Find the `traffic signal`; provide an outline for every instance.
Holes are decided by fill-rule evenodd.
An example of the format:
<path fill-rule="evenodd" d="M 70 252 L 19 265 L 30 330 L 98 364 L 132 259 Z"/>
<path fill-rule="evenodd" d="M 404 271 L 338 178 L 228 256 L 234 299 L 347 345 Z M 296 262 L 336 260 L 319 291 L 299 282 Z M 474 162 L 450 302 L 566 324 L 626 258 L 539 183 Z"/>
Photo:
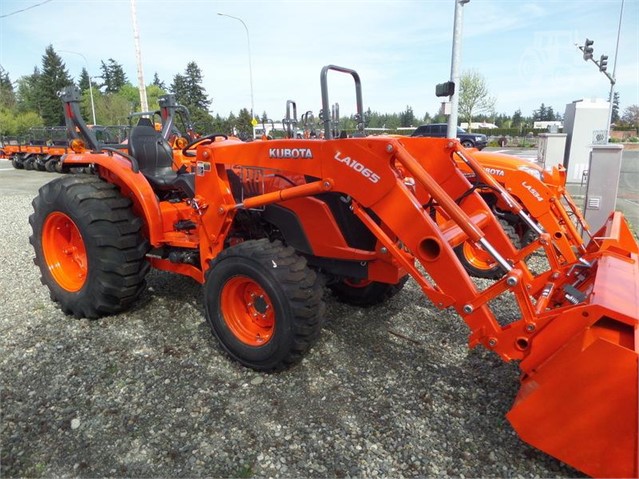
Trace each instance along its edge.
<path fill-rule="evenodd" d="M 605 73 L 607 69 L 608 61 L 608 56 L 606 55 L 601 55 L 599 65 L 599 69 L 600 71 Z"/>
<path fill-rule="evenodd" d="M 455 89 L 455 83 L 451 81 L 439 84 L 436 85 L 436 96 L 439 97 L 453 96 Z"/>
<path fill-rule="evenodd" d="M 595 43 L 594 42 L 593 40 L 586 39 L 583 49 L 582 48 L 583 54 L 583 59 L 586 61 L 592 59 L 593 57 L 594 48 L 591 46 Z"/>

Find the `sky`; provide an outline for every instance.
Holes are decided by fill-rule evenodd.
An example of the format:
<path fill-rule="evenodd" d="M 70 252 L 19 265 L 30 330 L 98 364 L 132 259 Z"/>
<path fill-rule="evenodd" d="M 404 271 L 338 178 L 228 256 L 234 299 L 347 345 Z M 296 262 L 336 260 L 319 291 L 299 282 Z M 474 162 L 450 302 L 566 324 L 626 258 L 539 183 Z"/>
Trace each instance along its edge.
<path fill-rule="evenodd" d="M 450 79 L 454 0 L 300 0 L 294 1 L 136 0 L 145 84 L 151 82 L 155 72 L 168 87 L 176 73 L 183 73 L 189 60 L 197 62 L 203 73 L 203 85 L 212 100 L 211 112 L 223 116 L 251 106 L 251 89 L 256 115 L 266 111 L 271 119 L 278 121 L 285 116 L 286 100 L 295 100 L 299 114 L 311 110 L 316 115 L 321 107 L 320 72 L 324 65 L 332 64 L 355 69 L 361 76 L 364 108 L 383 113 L 402 112 L 409 104 L 417 117 L 438 112 L 441 100 L 435 96 L 435 85 Z M 566 104 L 584 98 L 609 98 L 610 82 L 593 63 L 584 61 L 578 47 L 588 38 L 594 40 L 595 59 L 606 53 L 612 73 L 622 0 L 472 0 L 463 7 L 462 71 L 475 70 L 485 78 L 489 91 L 496 99 L 495 111 L 512 115 L 516 109 L 528 116 L 543 103 L 563 114 Z M 85 66 L 94 77 L 100 74 L 100 61 L 113 58 L 122 65 L 131 84 L 138 85 L 130 0 L 0 0 L 0 64 L 14 81 L 40 65 L 46 46 L 52 44 L 76 80 Z M 639 0 L 625 0 L 621 29 L 616 74 L 621 110 L 639 103 Z M 351 76 L 330 72 L 329 77 L 329 102 L 339 103 L 342 116 L 355 112 L 355 92 Z M 250 41 L 250 57 L 246 31 L 240 21 L 216 13 L 238 16 L 247 25 Z"/>

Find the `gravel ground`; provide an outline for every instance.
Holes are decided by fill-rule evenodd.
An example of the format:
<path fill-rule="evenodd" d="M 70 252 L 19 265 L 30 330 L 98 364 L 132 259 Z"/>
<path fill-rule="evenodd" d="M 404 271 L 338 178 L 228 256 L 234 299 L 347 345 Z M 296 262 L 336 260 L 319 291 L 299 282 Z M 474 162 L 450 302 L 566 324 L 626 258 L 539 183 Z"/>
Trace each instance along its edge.
<path fill-rule="evenodd" d="M 258 374 L 229 359 L 218 346 L 205 322 L 200 288 L 193 280 L 157 271 L 148 275 L 148 287 L 132 311 L 95 321 L 67 318 L 49 299 L 46 288 L 41 285 L 28 240 L 32 194 L 1 188 L 11 178 L 8 172 L 0 178 L 0 229 L 4 232 L 0 262 L 0 358 L 2 421 L 0 431 L 2 477 L 28 476 L 227 477 L 410 477 L 438 476 L 475 477 L 575 477 L 581 474 L 520 441 L 504 417 L 518 391 L 518 369 L 484 350 L 467 350 L 467 329 L 455 312 L 435 310 L 412 281 L 393 299 L 378 307 L 362 309 L 341 305 L 327 293 L 327 322 L 321 338 L 303 362 L 289 371 L 273 375 Z"/>

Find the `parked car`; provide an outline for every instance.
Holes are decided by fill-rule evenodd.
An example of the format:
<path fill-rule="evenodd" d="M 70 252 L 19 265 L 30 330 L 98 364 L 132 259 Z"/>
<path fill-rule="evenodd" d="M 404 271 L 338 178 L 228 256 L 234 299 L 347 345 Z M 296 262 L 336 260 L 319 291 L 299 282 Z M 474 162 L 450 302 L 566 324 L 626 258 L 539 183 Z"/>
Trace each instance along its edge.
<path fill-rule="evenodd" d="M 465 148 L 476 148 L 480 150 L 487 146 L 487 139 L 486 135 L 482 134 L 469 133 L 459 127 L 457 129 L 457 137 Z M 434 123 L 420 126 L 410 135 L 414 137 L 446 137 L 447 133 L 447 124 L 443 123 Z"/>

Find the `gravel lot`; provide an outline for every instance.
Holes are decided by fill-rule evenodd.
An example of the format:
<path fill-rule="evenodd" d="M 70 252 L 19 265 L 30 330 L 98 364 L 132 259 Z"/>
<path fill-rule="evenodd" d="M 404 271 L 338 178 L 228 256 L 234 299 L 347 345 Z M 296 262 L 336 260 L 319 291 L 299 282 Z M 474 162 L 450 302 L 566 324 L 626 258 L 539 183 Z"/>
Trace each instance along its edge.
<path fill-rule="evenodd" d="M 581 474 L 518 440 L 504 416 L 518 391 L 518 368 L 483 350 L 467 350 L 467 328 L 454 312 L 436 310 L 411 280 L 399 295 L 382 306 L 362 309 L 341 305 L 327 293 L 326 325 L 321 338 L 303 362 L 288 372 L 272 375 L 254 373 L 227 358 L 205 324 L 200 287 L 192 280 L 161 272 L 151 272 L 143 297 L 130 312 L 95 321 L 71 319 L 57 309 L 40 283 L 28 241 L 30 204 L 38 185 L 53 178 L 52 174 L 11 170 L 8 162 L 0 161 L 0 226 L 4 243 L 0 257 L 0 362 L 2 420 L 0 432 L 2 477 L 28 476 L 227 477 L 378 477 L 454 476 L 460 477 L 575 477 Z"/>

